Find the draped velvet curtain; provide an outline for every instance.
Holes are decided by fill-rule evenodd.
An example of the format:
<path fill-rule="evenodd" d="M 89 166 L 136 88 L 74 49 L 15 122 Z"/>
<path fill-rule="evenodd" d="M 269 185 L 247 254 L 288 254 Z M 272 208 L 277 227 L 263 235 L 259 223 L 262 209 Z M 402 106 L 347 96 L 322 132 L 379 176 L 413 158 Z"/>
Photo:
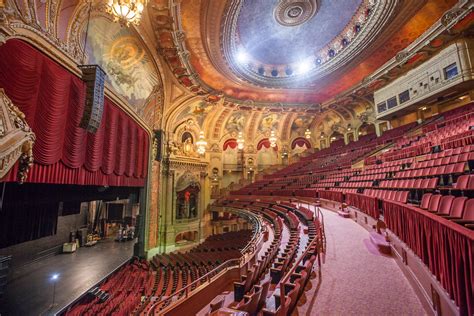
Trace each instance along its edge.
<path fill-rule="evenodd" d="M 311 148 L 311 144 L 310 143 L 307 139 L 301 137 L 297 137 L 299 138 L 294 139 L 291 145 L 291 148 L 292 150 L 296 148 L 296 146 L 301 147 L 306 146 L 307 148 Z"/>
<path fill-rule="evenodd" d="M 393 232 L 414 251 L 429 268 L 459 307 L 461 315 L 474 315 L 474 231 L 465 228 L 460 225 L 423 210 L 400 203 L 384 201 L 383 205 L 385 221 L 389 229 Z"/>
<path fill-rule="evenodd" d="M 110 100 L 105 98 L 104 111 L 100 128 L 94 135 L 79 127 L 85 104 L 85 85 L 83 81 L 28 44 L 19 40 L 10 40 L 0 47 L 0 86 L 25 115 L 29 125 L 35 133 L 37 138 L 33 150 L 35 162 L 29 174 L 27 182 L 121 186 L 144 186 L 147 171 L 149 140 L 146 132 Z M 2 181 L 16 181 L 16 167 Z"/>
<path fill-rule="evenodd" d="M 236 148 L 238 144 L 236 140 L 237 139 L 229 139 L 225 141 L 223 145 L 223 150 L 224 152 L 227 148 L 231 147 L 229 148 L 234 149 Z"/>

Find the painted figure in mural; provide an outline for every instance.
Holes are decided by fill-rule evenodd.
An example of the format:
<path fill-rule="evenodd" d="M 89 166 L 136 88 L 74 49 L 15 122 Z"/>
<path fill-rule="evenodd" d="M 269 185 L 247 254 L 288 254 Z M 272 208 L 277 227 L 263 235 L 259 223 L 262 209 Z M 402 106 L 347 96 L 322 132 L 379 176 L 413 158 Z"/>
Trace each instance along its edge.
<path fill-rule="evenodd" d="M 275 130 L 278 126 L 278 115 L 274 113 L 268 115 L 263 118 L 260 124 L 259 129 L 262 132 L 267 132 L 265 131 Z"/>
<path fill-rule="evenodd" d="M 192 142 L 191 138 L 187 138 L 184 143 L 183 146 L 183 150 L 185 155 L 190 156 L 193 154 L 194 150 L 194 146 Z"/>

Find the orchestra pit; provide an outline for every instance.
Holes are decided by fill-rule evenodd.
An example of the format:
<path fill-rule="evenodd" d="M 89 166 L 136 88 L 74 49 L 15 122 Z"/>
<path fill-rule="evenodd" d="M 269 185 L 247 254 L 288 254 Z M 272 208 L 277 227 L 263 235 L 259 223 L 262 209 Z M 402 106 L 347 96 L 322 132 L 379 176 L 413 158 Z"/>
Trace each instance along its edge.
<path fill-rule="evenodd" d="M 69 316 L 233 315 L 237 316 L 302 315 L 399 315 L 474 316 L 474 1 L 465 0 L 0 0 L 0 316 L 50 315 Z"/>

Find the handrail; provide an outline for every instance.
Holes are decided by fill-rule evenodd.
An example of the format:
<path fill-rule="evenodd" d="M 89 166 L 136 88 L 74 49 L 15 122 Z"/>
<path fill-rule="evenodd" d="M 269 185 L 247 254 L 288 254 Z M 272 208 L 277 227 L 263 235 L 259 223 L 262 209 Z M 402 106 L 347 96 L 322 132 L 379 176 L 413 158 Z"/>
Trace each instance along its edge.
<path fill-rule="evenodd" d="M 231 259 L 226 261 L 220 265 L 186 286 L 176 291 L 167 297 L 153 304 L 148 311 L 146 315 L 152 315 L 156 308 L 166 304 L 166 306 L 172 303 L 174 298 L 178 298 L 173 302 L 175 303 L 184 298 L 188 298 L 190 293 L 198 289 L 199 282 L 201 285 L 205 282 L 210 283 L 214 277 L 220 274 L 224 271 L 226 271 L 230 268 L 240 265 L 244 257 L 236 259 Z M 190 289 L 195 285 L 197 286 L 193 289 Z M 181 294 L 184 293 L 184 295 Z"/>
<path fill-rule="evenodd" d="M 282 314 L 286 315 L 287 311 L 285 301 L 286 300 L 285 295 L 285 284 L 290 278 L 304 258 L 307 256 L 311 248 L 316 245 L 318 262 L 321 266 L 321 261 L 320 256 L 322 248 L 322 233 L 323 235 L 322 225 L 318 218 L 319 225 L 318 229 L 318 233 L 317 233 L 315 238 L 308 244 L 305 250 L 301 255 L 299 259 L 297 260 L 293 266 L 285 275 L 280 281 L 278 286 L 280 287 L 280 308 L 282 308 Z M 319 213 L 320 211 L 318 206 Z"/>
<path fill-rule="evenodd" d="M 231 259 L 226 261 L 220 265 L 186 286 L 174 292 L 164 299 L 154 303 L 147 312 L 146 315 L 150 315 L 159 307 L 163 305 L 168 306 L 172 303 L 175 303 L 183 299 L 188 298 L 190 293 L 198 289 L 198 285 L 199 283 L 203 284 L 205 282 L 210 283 L 214 277 L 231 268 L 236 266 L 241 267 L 246 264 L 250 260 L 251 256 L 247 256 L 248 253 L 256 252 L 257 246 L 263 239 L 263 233 L 265 229 L 261 217 L 256 214 L 239 209 L 230 207 L 224 207 L 232 212 L 240 213 L 244 213 L 248 218 L 254 222 L 256 228 L 252 238 L 245 248 L 241 250 L 242 257 L 235 259 Z M 197 287 L 193 288 L 194 284 Z M 225 208 L 221 206 L 215 206 L 219 207 Z M 172 300 L 176 298 L 176 300 Z"/>

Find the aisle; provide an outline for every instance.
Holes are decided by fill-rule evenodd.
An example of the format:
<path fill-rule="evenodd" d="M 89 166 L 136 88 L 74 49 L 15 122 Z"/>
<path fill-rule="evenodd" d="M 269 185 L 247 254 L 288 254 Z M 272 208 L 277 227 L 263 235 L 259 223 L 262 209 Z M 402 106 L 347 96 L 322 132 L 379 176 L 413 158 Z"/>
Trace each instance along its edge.
<path fill-rule="evenodd" d="M 322 268 L 322 281 L 318 290 L 317 278 L 312 280 L 311 288 L 301 300 L 296 315 L 423 315 L 427 314 L 413 289 L 393 258 L 380 254 L 370 241 L 368 232 L 352 220 L 342 218 L 335 213 L 327 210 L 323 210 L 327 242 L 327 248 L 326 261 Z"/>

